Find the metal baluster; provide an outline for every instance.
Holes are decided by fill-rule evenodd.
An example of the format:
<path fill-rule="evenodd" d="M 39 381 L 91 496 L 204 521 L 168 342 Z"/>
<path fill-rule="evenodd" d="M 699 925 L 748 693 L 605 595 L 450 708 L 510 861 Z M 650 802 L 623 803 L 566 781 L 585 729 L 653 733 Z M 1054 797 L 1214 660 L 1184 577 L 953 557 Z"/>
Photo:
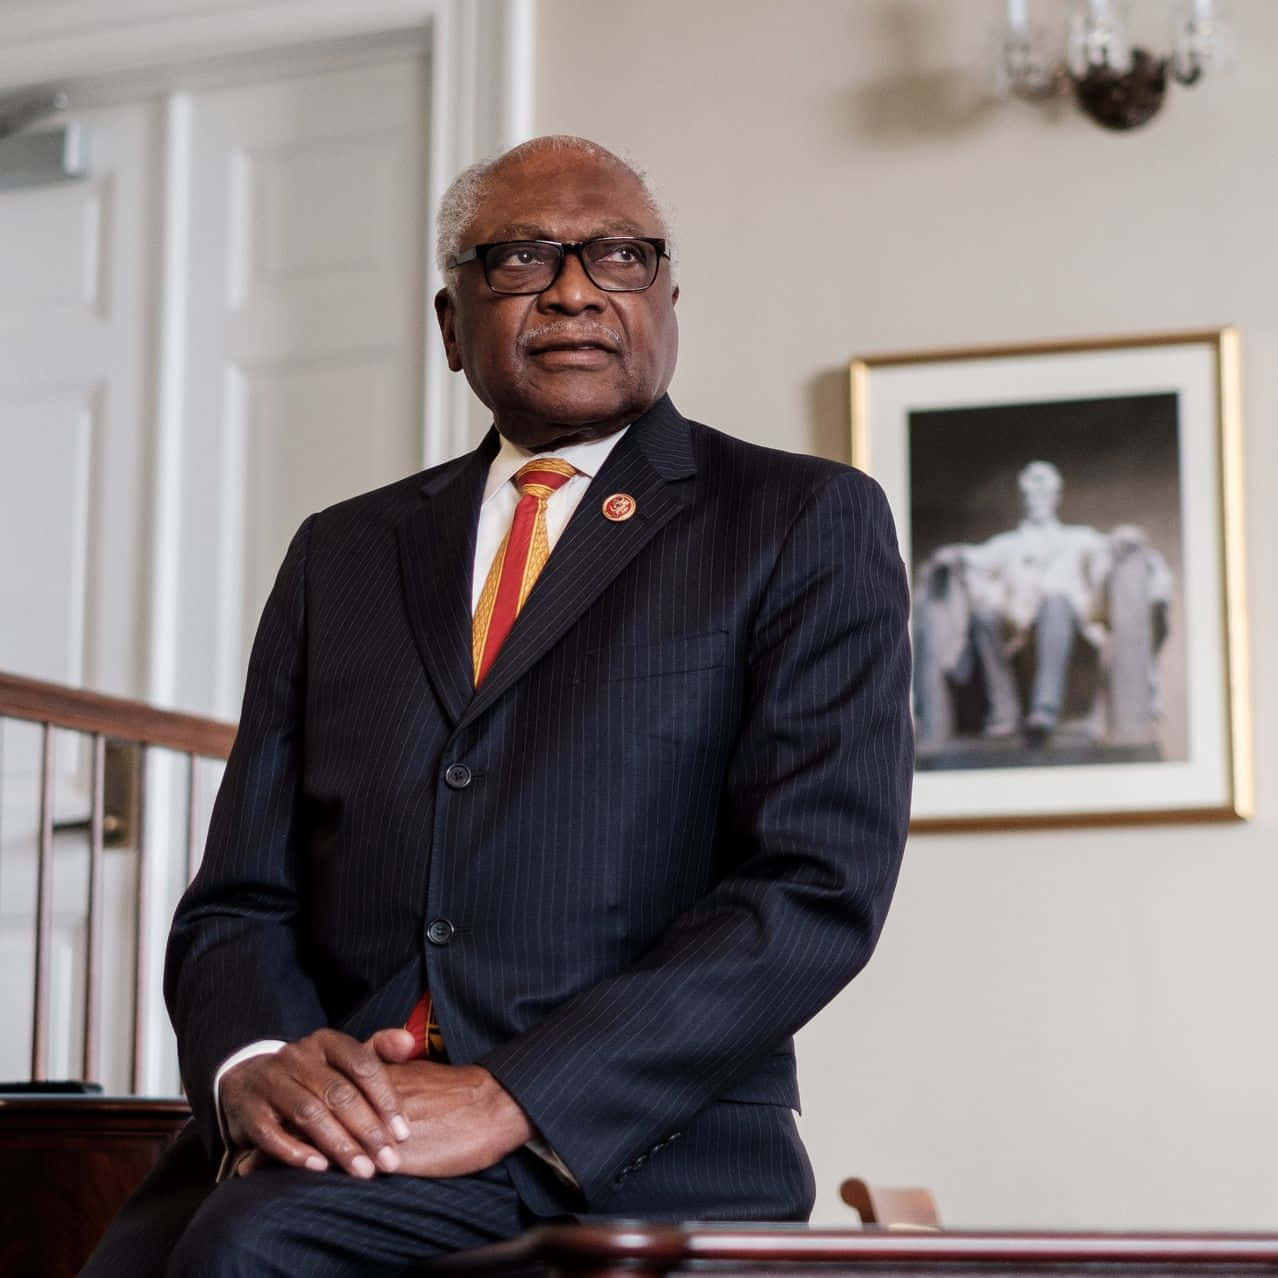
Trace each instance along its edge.
<path fill-rule="evenodd" d="M 99 1071 L 100 1036 L 101 932 L 102 892 L 101 887 L 104 841 L 105 777 L 105 736 L 96 732 L 93 737 L 92 772 L 92 802 L 90 818 L 90 834 L 85 963 L 82 1074 L 85 1080 L 97 1080 Z"/>
<path fill-rule="evenodd" d="M 48 1062 L 48 1018 L 50 943 L 52 912 L 52 871 L 54 772 L 54 728 L 47 720 L 42 726 L 42 753 L 40 791 L 40 821 L 37 866 L 37 889 L 35 927 L 35 967 L 33 997 L 33 1020 L 31 1074 L 33 1081 L 47 1078 Z"/>
<path fill-rule="evenodd" d="M 136 860 L 137 875 L 135 901 L 136 939 L 134 963 L 133 1013 L 130 1092 L 135 1095 L 141 1094 L 145 1025 L 146 998 L 145 980 L 148 933 L 148 902 L 146 840 L 147 830 L 147 751 L 145 746 L 139 744 L 138 780 L 138 818 Z"/>
<path fill-rule="evenodd" d="M 194 878 L 200 858 L 198 821 L 199 815 L 198 758 L 193 752 L 188 757 L 188 775 L 186 848 L 187 884 Z"/>

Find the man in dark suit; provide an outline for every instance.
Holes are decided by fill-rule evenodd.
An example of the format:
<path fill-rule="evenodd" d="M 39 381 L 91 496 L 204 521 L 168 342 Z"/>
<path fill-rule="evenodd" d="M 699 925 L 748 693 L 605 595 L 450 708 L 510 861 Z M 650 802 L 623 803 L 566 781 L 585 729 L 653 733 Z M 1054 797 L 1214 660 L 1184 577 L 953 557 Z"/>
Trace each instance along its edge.
<path fill-rule="evenodd" d="M 791 1037 L 869 958 L 892 893 L 907 823 L 911 759 L 906 588 L 888 511 L 878 487 L 845 465 L 754 447 L 682 418 L 665 393 L 675 367 L 677 331 L 667 228 L 641 176 L 608 152 L 578 139 L 538 139 L 461 176 L 440 213 L 446 288 L 435 301 L 448 358 L 492 412 L 496 428 L 473 454 L 309 517 L 293 541 L 262 619 L 249 670 L 243 714 L 199 874 L 177 910 L 165 981 L 196 1125 L 123 1212 L 88 1272 L 105 1274 L 145 1248 L 156 1271 L 174 1274 L 390 1274 L 427 1255 L 508 1236 L 543 1217 L 806 1219 L 813 1179 L 792 1118 L 798 1102 Z M 744 268 L 765 276 L 777 264 L 743 246 Z"/>

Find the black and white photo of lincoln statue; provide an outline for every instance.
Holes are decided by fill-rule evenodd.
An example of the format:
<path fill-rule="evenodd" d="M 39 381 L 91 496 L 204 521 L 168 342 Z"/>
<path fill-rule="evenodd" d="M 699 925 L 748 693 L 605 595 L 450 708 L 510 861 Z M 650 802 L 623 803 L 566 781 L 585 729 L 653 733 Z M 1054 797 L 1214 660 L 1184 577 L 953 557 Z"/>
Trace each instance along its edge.
<path fill-rule="evenodd" d="M 1172 393 L 920 411 L 909 414 L 909 464 L 918 767 L 923 770 L 1165 761 L 1185 758 L 1187 747 L 1177 395 Z"/>

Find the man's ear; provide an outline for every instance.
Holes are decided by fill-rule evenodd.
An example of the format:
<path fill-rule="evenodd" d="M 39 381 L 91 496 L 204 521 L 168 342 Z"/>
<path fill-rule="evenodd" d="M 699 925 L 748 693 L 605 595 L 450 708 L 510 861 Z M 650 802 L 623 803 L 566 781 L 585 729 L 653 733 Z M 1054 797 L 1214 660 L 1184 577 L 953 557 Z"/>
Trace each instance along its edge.
<path fill-rule="evenodd" d="M 440 288 L 434 299 L 435 310 L 440 328 L 448 365 L 451 371 L 462 371 L 463 367 L 460 351 L 456 335 L 456 311 L 454 299 L 447 288 Z"/>

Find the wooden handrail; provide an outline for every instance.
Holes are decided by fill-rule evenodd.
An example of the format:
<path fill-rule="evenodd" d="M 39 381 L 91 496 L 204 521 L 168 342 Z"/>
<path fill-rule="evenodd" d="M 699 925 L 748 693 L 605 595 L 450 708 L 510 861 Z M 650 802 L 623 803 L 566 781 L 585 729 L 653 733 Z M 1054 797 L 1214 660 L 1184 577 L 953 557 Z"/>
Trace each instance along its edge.
<path fill-rule="evenodd" d="M 234 740 L 236 724 L 155 708 L 145 703 L 96 693 L 0 672 L 0 716 L 51 724 L 56 727 L 217 759 L 226 759 Z"/>

